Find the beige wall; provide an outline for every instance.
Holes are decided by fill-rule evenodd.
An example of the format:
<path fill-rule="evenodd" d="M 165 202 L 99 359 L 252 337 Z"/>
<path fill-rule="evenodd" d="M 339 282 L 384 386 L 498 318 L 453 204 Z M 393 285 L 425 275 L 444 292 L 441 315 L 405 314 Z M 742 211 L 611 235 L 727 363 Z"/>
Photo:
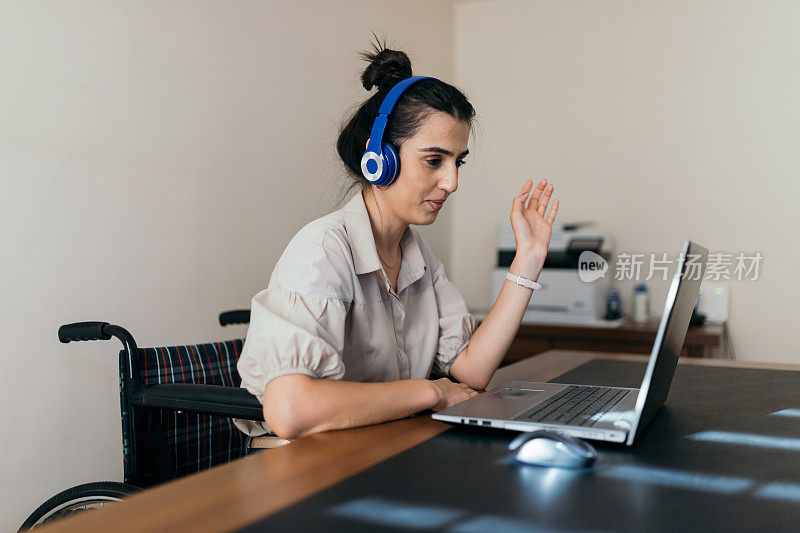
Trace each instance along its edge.
<path fill-rule="evenodd" d="M 800 10 L 792 2 L 465 2 L 395 2 L 341 2 L 5 2 L 0 7 L 1 63 L 0 96 L 0 251 L 2 262 L 0 466 L 2 531 L 11 531 L 43 500 L 74 483 L 122 478 L 114 343 L 58 344 L 55 333 L 60 323 L 102 319 L 126 326 L 145 347 L 243 336 L 244 328 L 221 330 L 214 321 L 219 310 L 244 306 L 263 285 L 283 248 L 299 226 L 331 209 L 343 177 L 332 144 L 345 108 L 367 97 L 356 79 L 363 66 L 355 54 L 367 45 L 372 28 L 414 55 L 416 71 L 455 80 L 469 94 L 479 113 L 479 126 L 457 195 L 426 235 L 472 307 L 486 306 L 496 221 L 506 219 L 510 200 L 526 178 L 548 176 L 557 182 L 563 220 L 596 219 L 616 235 L 620 250 L 674 252 L 687 236 L 721 251 L 760 251 L 766 256 L 761 280 L 733 285 L 732 334 L 739 358 L 795 362 L 798 289 L 788 270 L 799 255 L 792 242 L 798 192 L 798 63 Z M 664 299 L 664 286 L 653 286 L 654 300 Z"/>
<path fill-rule="evenodd" d="M 764 254 L 759 281 L 731 282 L 730 331 L 737 359 L 800 362 L 798 329 L 800 292 L 792 273 L 800 258 L 794 235 L 799 221 L 797 204 L 800 193 L 800 76 L 800 6 L 795 2 L 758 2 L 526 1 L 499 0 L 456 3 L 456 82 L 467 90 L 478 112 L 481 127 L 469 165 L 463 169 L 452 221 L 451 276 L 472 307 L 486 307 L 490 298 L 488 278 L 494 259 L 495 223 L 507 219 L 511 200 L 526 179 L 548 177 L 556 184 L 562 221 L 595 220 L 616 236 L 618 251 L 678 253 L 683 239 L 690 238 L 716 251 Z M 651 280 L 652 311 L 661 312 L 668 282 Z M 627 282 L 620 287 L 627 301 L 632 285 Z"/>
<path fill-rule="evenodd" d="M 106 320 L 128 328 L 143 347 L 243 337 L 244 328 L 222 330 L 215 322 L 219 310 L 248 306 L 251 296 L 266 285 L 271 269 L 291 236 L 306 222 L 331 210 L 343 178 L 334 148 L 338 125 L 348 107 L 368 97 L 357 79 L 364 66 L 356 54 L 368 46 L 372 29 L 412 55 L 417 72 L 452 78 L 452 8 L 448 2 L 360 2 L 104 2 L 3 2 L 0 6 L 0 62 L 3 72 L 0 82 L 0 251 L 2 258 L 0 410 L 3 430 L 0 439 L 0 530 L 12 531 L 44 500 L 75 483 L 122 478 L 115 342 L 60 345 L 55 334 L 60 324 L 83 320 Z M 425 230 L 434 250 L 447 261 L 447 219 Z"/>

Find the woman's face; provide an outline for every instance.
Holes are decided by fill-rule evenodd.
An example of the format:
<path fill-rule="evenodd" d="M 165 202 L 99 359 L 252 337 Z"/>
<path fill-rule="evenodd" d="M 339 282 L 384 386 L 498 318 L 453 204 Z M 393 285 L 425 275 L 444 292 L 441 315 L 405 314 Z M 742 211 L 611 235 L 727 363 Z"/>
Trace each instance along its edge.
<path fill-rule="evenodd" d="M 388 209 L 398 219 L 407 224 L 427 225 L 435 222 L 438 212 L 442 209 L 448 196 L 456 191 L 458 184 L 458 171 L 468 152 L 469 124 L 446 113 L 434 112 L 426 118 L 416 135 L 404 141 L 400 149 L 400 173 L 395 182 L 386 189 L 373 191 L 382 197 L 382 210 Z"/>

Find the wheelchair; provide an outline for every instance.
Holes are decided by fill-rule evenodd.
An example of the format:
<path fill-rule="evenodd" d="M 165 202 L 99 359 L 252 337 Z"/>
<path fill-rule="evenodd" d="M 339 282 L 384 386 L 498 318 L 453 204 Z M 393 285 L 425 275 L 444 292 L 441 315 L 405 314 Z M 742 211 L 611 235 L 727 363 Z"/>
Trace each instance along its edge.
<path fill-rule="evenodd" d="M 123 347 L 119 354 L 119 382 L 123 451 L 124 482 L 105 481 L 82 484 L 63 491 L 49 499 L 33 512 L 20 527 L 21 532 L 72 514 L 105 506 L 149 487 L 225 463 L 245 455 L 248 449 L 246 437 L 233 425 L 232 418 L 264 421 L 262 407 L 255 397 L 239 386 L 241 380 L 235 367 L 243 345 L 243 338 L 206 344 L 150 348 L 138 348 L 133 336 L 122 327 L 104 322 L 81 322 L 60 326 L 58 333 L 60 342 L 119 339 Z M 250 310 L 236 310 L 220 313 L 219 320 L 221 326 L 249 323 Z"/>

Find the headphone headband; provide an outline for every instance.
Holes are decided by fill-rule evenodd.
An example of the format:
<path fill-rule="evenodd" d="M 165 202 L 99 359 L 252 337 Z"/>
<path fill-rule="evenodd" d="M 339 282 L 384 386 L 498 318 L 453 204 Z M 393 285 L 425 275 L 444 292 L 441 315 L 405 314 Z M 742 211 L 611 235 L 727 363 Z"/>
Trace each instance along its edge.
<path fill-rule="evenodd" d="M 432 77 L 426 76 L 411 76 L 400 81 L 392 88 L 384 99 L 379 109 L 379 113 L 374 122 L 370 136 L 367 151 L 380 154 L 382 150 L 382 145 L 383 135 L 388 122 L 388 117 L 393 110 L 397 102 L 405 90 L 416 82 L 426 79 L 433 79 Z"/>
<path fill-rule="evenodd" d="M 405 90 L 416 82 L 427 79 L 436 79 L 426 76 L 412 76 L 402 80 L 393 86 L 379 107 L 379 111 L 372 128 L 367 148 L 361 159 L 362 174 L 370 182 L 377 185 L 390 185 L 396 178 L 399 173 L 399 155 L 391 143 L 383 143 L 383 137 L 389 116 L 393 110 L 397 102 Z"/>

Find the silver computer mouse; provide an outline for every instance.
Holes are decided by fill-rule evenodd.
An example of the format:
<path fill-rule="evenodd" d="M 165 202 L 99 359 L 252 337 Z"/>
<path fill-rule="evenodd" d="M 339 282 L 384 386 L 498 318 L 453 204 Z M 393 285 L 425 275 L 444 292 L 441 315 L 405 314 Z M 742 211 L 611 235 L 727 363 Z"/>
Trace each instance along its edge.
<path fill-rule="evenodd" d="M 587 467 L 593 464 L 597 457 L 597 452 L 591 445 L 579 439 L 550 430 L 540 430 L 521 434 L 508 445 L 508 451 L 516 451 L 515 459 L 524 463 L 550 467 L 577 468 Z"/>

